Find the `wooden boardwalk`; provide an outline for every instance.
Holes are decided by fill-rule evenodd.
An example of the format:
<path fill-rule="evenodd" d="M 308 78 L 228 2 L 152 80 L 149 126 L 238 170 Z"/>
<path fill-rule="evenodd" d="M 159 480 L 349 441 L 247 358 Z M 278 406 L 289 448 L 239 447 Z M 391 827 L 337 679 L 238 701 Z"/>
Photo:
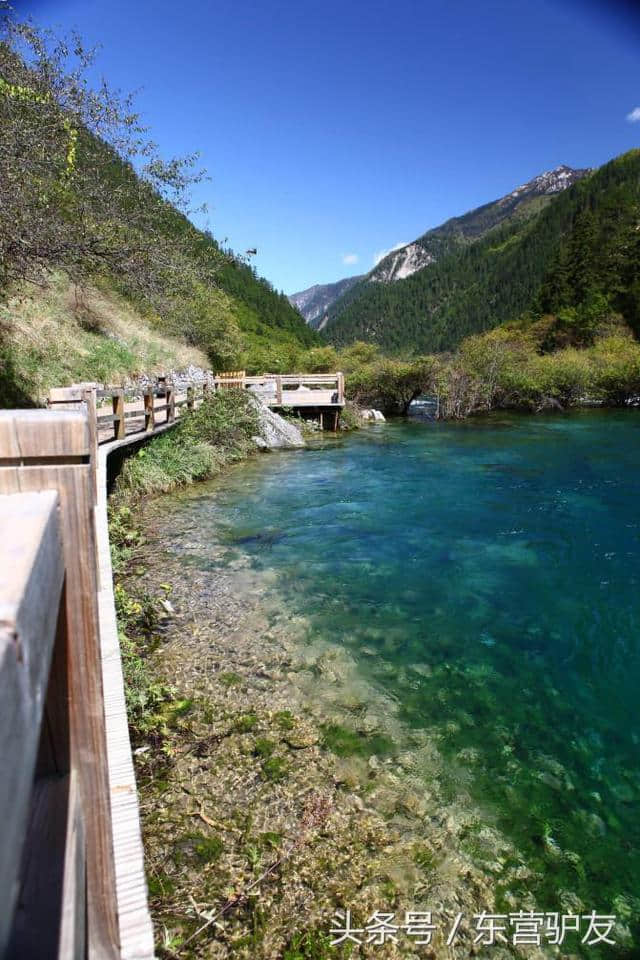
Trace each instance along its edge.
<path fill-rule="evenodd" d="M 128 728 L 114 597 L 107 515 L 107 474 L 110 454 L 172 428 L 184 411 L 197 407 L 210 392 L 235 387 L 253 391 L 271 407 L 316 416 L 336 429 L 344 398 L 343 374 L 246 377 L 239 371 L 191 385 L 179 396 L 167 379 L 130 401 L 122 389 L 85 385 L 51 390 L 49 410 L 0 411 L 0 704 L 0 762 L 5 773 L 0 780 L 0 896 L 0 957 L 24 960 L 153 960 L 153 931 L 148 906 L 137 791 Z"/>

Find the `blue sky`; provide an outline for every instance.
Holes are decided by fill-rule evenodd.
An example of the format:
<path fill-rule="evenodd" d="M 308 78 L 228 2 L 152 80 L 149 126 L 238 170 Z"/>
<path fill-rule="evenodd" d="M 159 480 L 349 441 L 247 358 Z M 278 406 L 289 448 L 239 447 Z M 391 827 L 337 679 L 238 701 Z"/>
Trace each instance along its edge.
<path fill-rule="evenodd" d="M 585 0 L 375 0 L 346 2 L 294 0 L 195 0 L 181 5 L 163 0 L 37 0 L 13 4 L 42 25 L 77 28 L 88 41 L 102 43 L 99 69 L 115 87 L 140 91 L 136 102 L 166 156 L 199 150 L 213 180 L 199 189 L 198 199 L 210 206 L 206 226 L 239 251 L 257 246 L 257 271 L 287 293 L 370 269 L 377 254 L 418 235 L 448 218 L 506 193 L 538 173 L 558 165 L 595 166 L 640 143 L 640 29 L 633 5 Z"/>

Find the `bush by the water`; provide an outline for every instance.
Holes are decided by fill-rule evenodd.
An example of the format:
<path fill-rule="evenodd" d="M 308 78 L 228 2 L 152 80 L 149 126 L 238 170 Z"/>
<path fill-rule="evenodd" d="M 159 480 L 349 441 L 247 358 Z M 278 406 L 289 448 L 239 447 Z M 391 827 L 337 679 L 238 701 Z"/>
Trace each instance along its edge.
<path fill-rule="evenodd" d="M 195 411 L 185 413 L 174 429 L 152 440 L 135 455 L 126 461 L 118 481 L 118 493 L 135 497 L 164 492 L 215 475 L 223 466 L 246 458 L 255 447 L 251 438 L 258 433 L 258 416 L 256 408 L 248 394 L 239 390 L 223 390 L 209 396 Z"/>

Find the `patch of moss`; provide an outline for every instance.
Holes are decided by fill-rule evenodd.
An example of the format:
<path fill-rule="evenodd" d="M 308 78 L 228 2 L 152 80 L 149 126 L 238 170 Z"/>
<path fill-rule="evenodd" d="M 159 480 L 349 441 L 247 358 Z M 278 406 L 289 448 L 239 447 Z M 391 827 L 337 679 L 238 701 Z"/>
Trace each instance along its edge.
<path fill-rule="evenodd" d="M 381 734 L 370 735 L 352 730 L 339 724 L 332 724 L 324 724 L 321 728 L 323 733 L 322 744 L 324 748 L 329 750 L 341 757 L 383 755 L 391 755 L 394 751 L 393 741 Z"/>
<path fill-rule="evenodd" d="M 423 872 L 430 873 L 434 870 L 437 862 L 435 854 L 429 847 L 420 845 L 415 848 L 413 852 L 413 859 L 415 863 Z"/>
<path fill-rule="evenodd" d="M 275 757 L 271 757 L 263 763 L 262 771 L 266 779 L 272 782 L 278 782 L 286 778 L 288 771 L 288 767 L 283 758 Z"/>
<path fill-rule="evenodd" d="M 237 718 L 234 725 L 235 730 L 239 733 L 247 733 L 252 731 L 256 726 L 258 722 L 258 717 L 253 713 L 247 713 Z"/>
<path fill-rule="evenodd" d="M 237 674 L 233 672 L 226 672 L 219 675 L 218 679 L 224 686 L 229 687 L 242 683 L 242 678 Z"/>
<path fill-rule="evenodd" d="M 170 706 L 166 711 L 166 718 L 168 726 L 173 726 L 177 721 L 191 712 L 194 703 L 193 699 L 183 699 L 179 700 L 173 701 Z"/>
<path fill-rule="evenodd" d="M 204 863 L 217 860 L 221 855 L 224 846 L 222 841 L 219 837 L 215 836 L 206 837 L 203 835 L 201 840 L 194 847 L 194 851 L 199 860 Z"/>
<path fill-rule="evenodd" d="M 275 849 L 280 845 L 282 838 L 282 834 L 274 831 L 267 831 L 259 835 L 259 844 L 265 849 Z"/>
<path fill-rule="evenodd" d="M 156 898 L 161 899 L 170 896 L 175 891 L 175 883 L 170 877 L 163 873 L 149 876 L 147 881 L 149 894 L 151 898 Z"/>
<path fill-rule="evenodd" d="M 270 758 L 274 751 L 276 746 L 274 742 L 266 738 L 257 738 L 254 744 L 253 751 L 254 755 L 261 758 L 266 759 Z"/>
<path fill-rule="evenodd" d="M 224 848 L 222 840 L 217 835 L 207 836 L 199 831 L 185 835 L 177 841 L 174 850 L 174 861 L 179 864 L 184 854 L 190 855 L 202 864 L 212 862 L 219 858 Z"/>
<path fill-rule="evenodd" d="M 284 731 L 289 731 L 293 729 L 295 725 L 295 720 L 292 713 L 287 710 L 276 712 L 274 719 L 278 726 Z"/>

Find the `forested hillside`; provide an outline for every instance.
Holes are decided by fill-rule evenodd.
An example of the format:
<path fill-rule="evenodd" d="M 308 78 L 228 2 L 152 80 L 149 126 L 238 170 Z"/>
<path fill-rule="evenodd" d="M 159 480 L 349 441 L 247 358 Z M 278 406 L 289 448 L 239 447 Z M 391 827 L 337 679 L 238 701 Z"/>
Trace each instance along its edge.
<path fill-rule="evenodd" d="M 161 356 L 186 356 L 192 347 L 194 362 L 203 357 L 214 368 L 276 369 L 287 365 L 290 355 L 319 341 L 287 299 L 231 252 L 222 250 L 212 236 L 197 229 L 192 222 L 191 188 L 206 177 L 197 168 L 197 156 L 163 160 L 128 98 L 103 86 L 91 87 L 92 56 L 77 37 L 61 38 L 7 18 L 6 12 L 0 15 L 0 365 L 4 396 L 17 395 L 7 384 L 28 377 L 29 370 L 43 370 L 45 387 L 50 354 L 58 349 L 47 335 L 65 322 L 60 306 L 68 304 L 67 351 L 76 352 L 67 365 L 55 366 L 56 376 L 66 369 L 89 378 L 96 367 L 114 376 L 138 372 L 128 367 L 127 357 L 141 351 L 116 348 L 123 322 L 134 338 L 135 316 L 141 332 L 152 332 Z M 47 324 L 47 311 L 55 301 L 54 318 Z M 101 304 L 97 313 L 86 307 L 89 302 Z M 72 334 L 75 326 L 90 339 Z M 53 282 L 59 294 L 46 294 Z M 76 293 L 67 297 L 65 283 Z"/>
<path fill-rule="evenodd" d="M 640 151 L 631 151 L 580 180 L 524 222 L 517 218 L 496 227 L 476 241 L 446 252 L 438 261 L 408 278 L 391 284 L 371 283 L 350 291 L 354 298 L 328 324 L 324 333 L 338 346 L 360 339 L 376 343 L 391 352 L 427 352 L 449 350 L 470 334 L 487 330 L 526 312 L 560 311 L 588 304 L 597 311 L 597 294 L 611 307 L 619 311 L 635 331 L 640 327 L 638 294 L 640 201 Z"/>

